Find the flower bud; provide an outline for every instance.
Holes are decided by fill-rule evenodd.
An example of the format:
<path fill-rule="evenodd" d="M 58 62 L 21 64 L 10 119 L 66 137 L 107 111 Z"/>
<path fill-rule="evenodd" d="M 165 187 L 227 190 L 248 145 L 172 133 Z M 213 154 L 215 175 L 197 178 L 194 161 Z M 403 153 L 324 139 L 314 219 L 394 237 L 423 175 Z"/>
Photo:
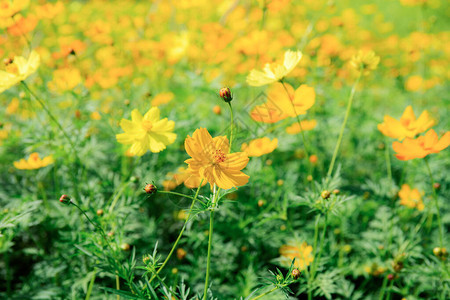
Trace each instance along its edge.
<path fill-rule="evenodd" d="M 437 257 L 439 257 L 441 253 L 441 249 L 439 247 L 435 247 L 433 250 L 433 254 Z"/>
<path fill-rule="evenodd" d="M 150 257 L 147 255 L 143 257 L 143 263 L 146 264 L 150 261 Z"/>
<path fill-rule="evenodd" d="M 232 94 L 230 88 L 226 87 L 225 87 L 221 89 L 220 88 L 219 94 L 220 96 L 224 101 L 228 103 L 229 102 L 233 99 Z"/>
<path fill-rule="evenodd" d="M 128 243 L 124 243 L 119 247 L 124 251 L 129 251 L 130 249 L 130 245 Z"/>
<path fill-rule="evenodd" d="M 183 260 L 186 256 L 187 252 L 182 248 L 178 248 L 177 251 L 177 257 L 179 260 Z"/>
<path fill-rule="evenodd" d="M 433 185 L 434 189 L 439 190 L 441 186 L 441 184 L 437 182 L 436 181 Z"/>
<path fill-rule="evenodd" d="M 394 274 L 388 274 L 387 279 L 390 281 L 394 280 L 395 278 Z"/>
<path fill-rule="evenodd" d="M 258 207 L 262 207 L 265 203 L 265 200 L 261 199 L 259 200 L 258 201 Z"/>
<path fill-rule="evenodd" d="M 338 189 L 334 189 L 333 192 L 333 194 L 337 195 L 340 194 L 340 190 Z"/>
<path fill-rule="evenodd" d="M 291 275 L 293 278 L 294 279 L 298 279 L 300 275 L 300 271 L 296 268 L 291 271 Z"/>
<path fill-rule="evenodd" d="M 321 196 L 323 199 L 327 199 L 329 198 L 331 194 L 328 190 L 324 190 L 323 192 L 322 190 Z"/>
<path fill-rule="evenodd" d="M 156 193 L 157 189 L 155 185 L 151 184 L 147 184 L 144 188 L 144 189 L 147 194 L 151 194 Z"/>
<path fill-rule="evenodd" d="M 96 213 L 97 213 L 98 216 L 103 216 L 104 212 L 104 210 L 102 209 L 98 209 Z"/>
<path fill-rule="evenodd" d="M 71 198 L 67 195 L 63 194 L 60 198 L 59 201 L 64 204 L 70 204 L 71 202 Z"/>

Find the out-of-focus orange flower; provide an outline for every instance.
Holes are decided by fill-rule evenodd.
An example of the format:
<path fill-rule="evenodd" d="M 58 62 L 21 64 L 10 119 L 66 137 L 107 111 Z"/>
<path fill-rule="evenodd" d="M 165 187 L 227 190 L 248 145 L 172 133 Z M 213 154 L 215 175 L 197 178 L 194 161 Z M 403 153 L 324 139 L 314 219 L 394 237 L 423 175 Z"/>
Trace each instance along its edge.
<path fill-rule="evenodd" d="M 52 54 L 53 58 L 56 59 L 65 57 L 69 56 L 72 53 L 76 55 L 78 55 L 87 48 L 86 44 L 79 40 L 76 40 L 72 42 L 67 44 L 62 44 L 60 47 L 60 52 L 56 52 Z"/>
<path fill-rule="evenodd" d="M 38 169 L 47 166 L 55 161 L 54 160 L 52 156 L 52 155 L 45 157 L 42 159 L 40 158 L 38 153 L 35 152 L 31 153 L 28 159 L 29 160 L 22 159 L 13 163 L 16 168 L 19 169 L 27 169 L 25 170 Z"/>
<path fill-rule="evenodd" d="M 52 19 L 63 12 L 64 8 L 64 4 L 60 1 L 58 1 L 53 4 L 51 3 L 46 3 L 40 6 L 36 6 L 36 14 L 38 18 L 43 19 Z"/>
<path fill-rule="evenodd" d="M 394 142 L 392 146 L 393 146 L 394 151 L 398 154 L 394 155 L 400 160 L 409 160 L 417 158 L 422 158 L 430 154 L 434 153 L 438 153 L 446 148 L 450 145 L 450 132 L 446 132 L 439 140 L 437 133 L 431 128 L 426 134 L 415 139 L 406 138 L 402 143 L 398 142 Z"/>
<path fill-rule="evenodd" d="M 413 190 L 408 184 L 403 184 L 401 189 L 398 194 L 400 198 L 400 204 L 411 208 L 416 208 L 420 211 L 424 210 L 424 205 L 422 199 L 421 194 L 418 189 L 414 188 Z"/>
<path fill-rule="evenodd" d="M 16 14 L 28 6 L 30 1 L 28 0 L 12 0 L 14 1 L 6 0 L 0 0 L 0 18 L 4 18 L 4 19 L 13 17 Z"/>
<path fill-rule="evenodd" d="M 241 151 L 245 151 L 248 155 L 250 157 L 258 157 L 272 152 L 277 148 L 278 144 L 278 140 L 279 139 L 275 138 L 271 141 L 268 137 L 262 137 L 264 138 L 255 139 L 249 142 L 249 144 L 245 143 L 243 143 L 241 147 Z"/>
<path fill-rule="evenodd" d="M 48 83 L 49 88 L 55 91 L 62 92 L 73 90 L 82 81 L 81 74 L 79 70 L 74 68 L 62 68 L 64 69 L 55 70 L 53 74 L 53 80 Z"/>
<path fill-rule="evenodd" d="M 295 261 L 294 266 L 299 269 L 302 270 L 306 269 L 314 259 L 312 254 L 313 248 L 305 242 L 301 243 L 295 242 L 294 241 L 286 245 L 281 246 L 279 250 L 281 257 L 281 263 L 286 266 L 290 266 L 295 257 Z"/>
<path fill-rule="evenodd" d="M 166 92 L 168 93 L 161 93 L 155 96 L 152 101 L 151 104 L 153 106 L 158 106 L 160 105 L 169 103 L 174 97 L 174 94 L 170 92 Z"/>
<path fill-rule="evenodd" d="M 378 125 L 378 130 L 382 132 L 386 136 L 397 139 L 401 141 L 406 137 L 410 138 L 414 138 L 418 134 L 424 132 L 435 124 L 435 122 L 430 116 L 427 110 L 423 111 L 419 118 L 417 119 L 411 106 L 407 106 L 399 121 L 387 115 L 384 118 L 384 122 Z"/>
<path fill-rule="evenodd" d="M 405 83 L 405 89 L 413 92 L 418 91 L 423 88 L 423 79 L 421 76 L 415 75 L 410 77 L 409 77 Z"/>
<path fill-rule="evenodd" d="M 200 183 L 202 183 L 201 187 L 207 184 L 206 180 L 201 181 L 201 177 L 198 176 L 187 169 L 182 167 L 179 167 L 177 173 L 173 175 L 173 180 L 179 185 L 184 183 L 184 185 L 188 188 L 195 188 L 199 187 Z"/>
<path fill-rule="evenodd" d="M 306 131 L 314 129 L 317 125 L 317 121 L 314 119 L 310 120 L 304 120 L 300 122 L 301 124 L 301 128 L 300 125 L 298 122 L 294 123 L 290 126 L 286 128 L 286 132 L 289 134 L 295 134 L 299 133 L 303 130 L 304 131 Z"/>
<path fill-rule="evenodd" d="M 14 21 L 14 24 L 10 26 L 7 30 L 10 35 L 15 36 L 21 36 L 26 34 L 30 32 L 37 26 L 38 22 L 38 20 L 36 16 L 32 15 L 28 15 L 27 17 L 22 17 L 21 15 L 17 15 L 13 17 Z"/>

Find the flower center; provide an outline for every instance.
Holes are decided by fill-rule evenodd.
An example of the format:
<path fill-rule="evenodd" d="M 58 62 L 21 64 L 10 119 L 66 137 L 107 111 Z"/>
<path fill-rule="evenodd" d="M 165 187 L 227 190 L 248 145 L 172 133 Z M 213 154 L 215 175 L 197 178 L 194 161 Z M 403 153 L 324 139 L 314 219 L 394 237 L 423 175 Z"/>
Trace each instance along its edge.
<path fill-rule="evenodd" d="M 144 130 L 146 131 L 150 131 L 152 128 L 153 127 L 151 122 L 147 120 L 143 120 L 145 121 L 142 121 L 142 125 L 141 125 Z"/>
<path fill-rule="evenodd" d="M 213 153 L 213 162 L 214 164 L 218 164 L 224 162 L 226 160 L 226 156 L 223 152 L 222 150 L 218 149 Z"/>

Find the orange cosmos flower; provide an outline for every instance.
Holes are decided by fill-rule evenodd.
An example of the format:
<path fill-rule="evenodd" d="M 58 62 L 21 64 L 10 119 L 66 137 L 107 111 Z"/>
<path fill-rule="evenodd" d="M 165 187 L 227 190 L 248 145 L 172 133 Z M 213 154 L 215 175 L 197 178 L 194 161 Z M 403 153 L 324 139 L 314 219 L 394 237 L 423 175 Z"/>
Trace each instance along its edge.
<path fill-rule="evenodd" d="M 312 252 L 313 248 L 305 242 L 301 243 L 293 241 L 287 245 L 281 246 L 279 250 L 281 257 L 281 262 L 283 265 L 290 266 L 291 262 L 295 258 L 294 266 L 299 269 L 302 270 L 306 269 L 314 259 Z"/>
<path fill-rule="evenodd" d="M 23 17 L 19 15 L 13 17 L 14 21 L 14 24 L 7 29 L 9 34 L 15 36 L 19 36 L 24 35 L 31 31 L 36 27 L 38 23 L 38 19 L 34 15 L 30 15 L 26 17 Z"/>
<path fill-rule="evenodd" d="M 400 204 L 411 208 L 416 208 L 420 211 L 424 210 L 424 206 L 421 195 L 418 189 L 411 189 L 411 187 L 407 184 L 403 184 L 401 189 L 398 194 L 400 198 Z"/>
<path fill-rule="evenodd" d="M 264 138 L 255 139 L 249 142 L 249 144 L 245 143 L 242 144 L 241 149 L 241 150 L 246 152 L 247 153 L 249 157 L 258 157 L 272 152 L 277 148 L 278 144 L 278 140 L 279 139 L 275 138 L 271 141 L 268 137 L 262 137 Z"/>
<path fill-rule="evenodd" d="M 450 132 L 446 132 L 439 140 L 437 133 L 431 128 L 425 135 L 426 136 L 421 136 L 416 139 L 406 138 L 402 143 L 398 142 L 394 142 L 392 146 L 393 146 L 394 151 L 398 154 L 394 155 L 400 160 L 409 160 L 417 158 L 422 158 L 430 154 L 439 152 L 446 148 L 450 145 Z"/>
<path fill-rule="evenodd" d="M 419 118 L 417 119 L 411 106 L 408 106 L 405 110 L 399 121 L 387 115 L 384 118 L 384 122 L 378 125 L 378 130 L 382 132 L 386 136 L 397 139 L 401 141 L 406 137 L 410 138 L 414 138 L 418 134 L 424 132 L 435 124 L 435 122 L 430 116 L 427 110 L 423 111 Z"/>
<path fill-rule="evenodd" d="M 280 108 L 275 105 L 274 103 L 269 100 L 265 103 L 260 105 L 255 106 L 250 113 L 251 118 L 255 121 L 257 122 L 261 122 L 270 124 L 275 123 L 286 118 L 287 117 Z"/>
<path fill-rule="evenodd" d="M 248 182 L 249 176 L 240 171 L 245 168 L 249 160 L 246 152 L 229 153 L 229 142 L 226 136 L 221 136 L 212 138 L 206 128 L 199 128 L 193 133 L 192 137 L 188 136 L 185 141 L 185 147 L 186 151 L 191 158 L 185 161 L 188 165 L 191 173 L 209 182 L 212 187 L 215 183 L 219 188 L 226 189 L 244 185 Z"/>
<path fill-rule="evenodd" d="M 295 116 L 306 114 L 307 110 L 311 108 L 314 104 L 316 95 L 313 87 L 310 87 L 304 84 L 302 85 L 294 91 L 293 87 L 286 83 L 284 88 L 282 83 L 275 83 L 270 89 L 268 93 L 269 96 L 276 104 L 286 116 L 291 117 L 297 117 Z"/>
<path fill-rule="evenodd" d="M 314 129 L 317 125 L 317 121 L 314 119 L 310 120 L 304 120 L 300 122 L 301 124 L 301 128 L 300 126 L 298 122 L 297 122 L 286 128 L 286 132 L 289 134 L 295 134 L 299 133 L 303 130 L 304 131 L 306 131 Z"/>
<path fill-rule="evenodd" d="M 23 169 L 27 170 L 38 169 L 49 165 L 54 163 L 54 159 L 53 159 L 52 155 L 45 157 L 42 159 L 40 158 L 38 153 L 34 152 L 32 153 L 31 153 L 28 159 L 29 160 L 22 159 L 13 163 L 16 168 L 19 169 Z"/>

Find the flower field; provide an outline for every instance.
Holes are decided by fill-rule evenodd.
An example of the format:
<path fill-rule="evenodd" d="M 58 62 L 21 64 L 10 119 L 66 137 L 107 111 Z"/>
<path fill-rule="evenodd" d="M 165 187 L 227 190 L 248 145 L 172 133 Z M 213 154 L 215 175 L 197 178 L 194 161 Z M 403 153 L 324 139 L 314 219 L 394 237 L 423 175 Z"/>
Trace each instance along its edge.
<path fill-rule="evenodd" d="M 92 1 L 0 0 L 0 299 L 169 299 L 173 300 L 272 299 L 450 299 L 449 229 L 450 223 L 450 154 L 449 86 L 450 70 L 450 5 L 444 0 L 224 0 Z"/>

